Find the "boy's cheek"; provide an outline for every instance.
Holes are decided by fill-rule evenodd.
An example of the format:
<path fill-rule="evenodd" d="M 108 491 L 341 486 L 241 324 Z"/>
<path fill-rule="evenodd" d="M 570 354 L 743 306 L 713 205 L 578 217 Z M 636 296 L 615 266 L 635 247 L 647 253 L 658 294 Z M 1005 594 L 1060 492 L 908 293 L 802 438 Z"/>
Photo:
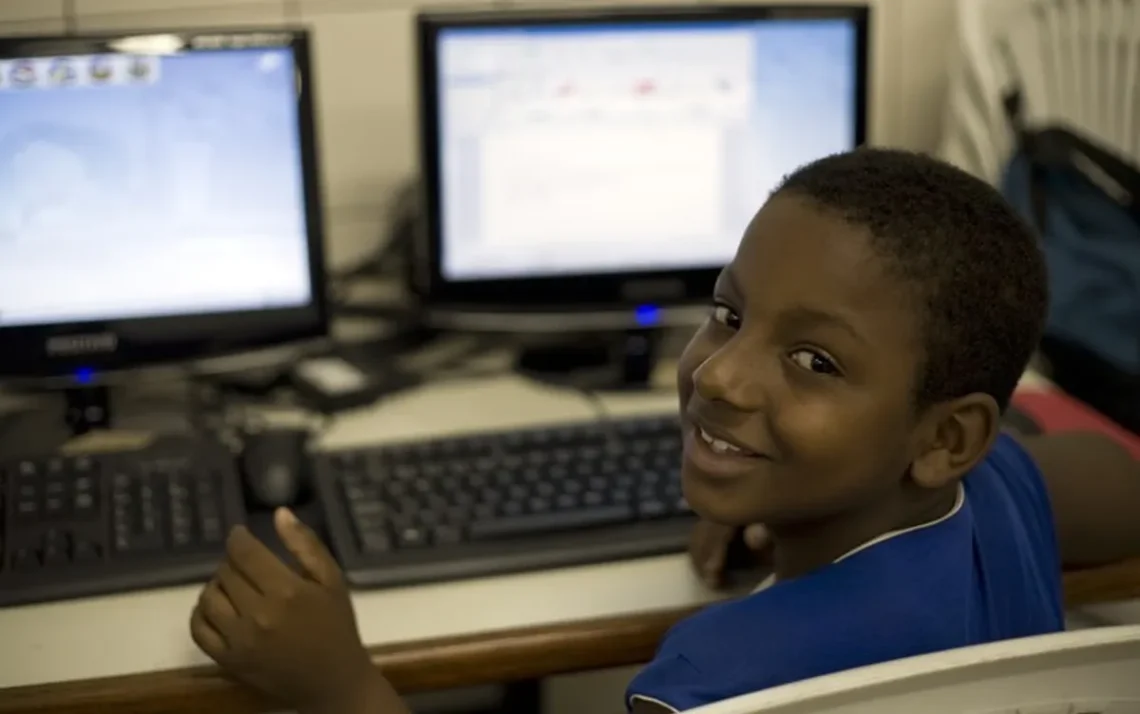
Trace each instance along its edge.
<path fill-rule="evenodd" d="M 773 437 L 780 445 L 785 465 L 806 483 L 814 483 L 822 499 L 840 501 L 856 497 L 865 489 L 878 489 L 881 481 L 893 473 L 895 467 L 886 460 L 893 454 L 902 453 L 904 430 L 887 424 L 884 415 L 872 413 L 864 409 L 845 409 L 842 404 L 831 403 L 823 399 L 804 400 L 800 399 L 777 410 L 773 425 Z M 893 440 L 901 440 L 899 449 L 891 447 Z"/>

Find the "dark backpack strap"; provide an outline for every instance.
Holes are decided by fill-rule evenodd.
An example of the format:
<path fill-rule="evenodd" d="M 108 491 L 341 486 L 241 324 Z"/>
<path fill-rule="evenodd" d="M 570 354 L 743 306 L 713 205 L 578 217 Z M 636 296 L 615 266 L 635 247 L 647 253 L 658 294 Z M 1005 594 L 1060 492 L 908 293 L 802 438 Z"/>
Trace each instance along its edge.
<path fill-rule="evenodd" d="M 1132 215 L 1135 220 L 1140 221 L 1140 171 L 1120 157 L 1072 130 L 1061 126 L 1051 126 L 1034 133 L 1035 149 L 1044 164 L 1071 167 L 1083 174 L 1091 183 L 1099 187 L 1106 195 Z"/>
<path fill-rule="evenodd" d="M 1047 164 L 1043 162 L 1037 145 L 1035 133 L 1026 128 L 1024 119 L 1022 91 L 1016 87 L 1003 97 L 1003 108 L 1008 123 L 1014 135 L 1015 148 L 1028 163 L 1029 175 L 1028 185 L 1033 224 L 1041 236 L 1046 235 L 1047 224 L 1047 194 L 1045 188 L 1045 179 L 1047 172 Z"/>

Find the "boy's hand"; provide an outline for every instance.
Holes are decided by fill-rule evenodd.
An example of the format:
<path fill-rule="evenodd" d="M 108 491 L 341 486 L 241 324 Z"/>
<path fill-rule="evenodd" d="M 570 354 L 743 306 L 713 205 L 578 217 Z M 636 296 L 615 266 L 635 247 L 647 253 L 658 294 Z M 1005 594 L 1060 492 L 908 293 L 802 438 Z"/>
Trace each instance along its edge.
<path fill-rule="evenodd" d="M 338 565 L 315 534 L 283 508 L 274 515 L 278 535 L 304 571 L 301 575 L 285 564 L 246 529 L 238 526 L 229 536 L 226 556 L 210 583 L 204 588 L 191 618 L 191 633 L 198 646 L 235 678 L 304 713 L 359 711 L 376 698 L 377 690 L 386 688 L 359 637 L 350 598 Z"/>
<path fill-rule="evenodd" d="M 770 545 L 770 539 L 767 531 L 762 524 L 751 525 L 743 529 L 715 524 L 701 519 L 695 527 L 690 541 L 689 554 L 695 568 L 700 576 L 709 587 L 718 588 L 724 585 L 728 564 L 730 548 L 737 538 L 741 538 L 751 557 L 757 563 L 762 561 Z"/>

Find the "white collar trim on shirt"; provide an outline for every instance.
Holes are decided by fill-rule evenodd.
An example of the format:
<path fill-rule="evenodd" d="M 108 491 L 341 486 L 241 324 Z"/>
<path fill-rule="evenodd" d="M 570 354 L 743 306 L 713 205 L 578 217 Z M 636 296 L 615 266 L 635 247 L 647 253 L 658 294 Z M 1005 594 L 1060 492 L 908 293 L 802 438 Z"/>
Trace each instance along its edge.
<path fill-rule="evenodd" d="M 961 510 L 965 499 L 963 486 L 959 483 L 957 491 L 956 500 L 952 508 L 944 515 L 932 521 L 903 529 L 887 532 L 859 546 L 836 559 L 833 563 L 838 563 L 854 555 L 891 539 L 940 524 L 951 518 Z"/>
<path fill-rule="evenodd" d="M 662 708 L 666 711 L 677 714 L 681 711 L 660 700 L 655 698 L 639 694 L 634 694 L 629 699 L 631 706 L 633 702 L 638 700 L 656 705 Z"/>
<path fill-rule="evenodd" d="M 963 485 L 958 485 L 956 500 L 952 508 L 944 515 L 932 521 L 907 528 L 887 532 L 849 551 L 833 561 L 833 564 L 838 563 L 861 552 L 887 541 L 903 535 L 934 526 L 944 522 L 951 518 L 959 512 L 964 504 L 965 497 Z M 775 572 L 762 581 L 753 592 L 759 592 L 768 588 L 775 584 L 777 580 Z"/>

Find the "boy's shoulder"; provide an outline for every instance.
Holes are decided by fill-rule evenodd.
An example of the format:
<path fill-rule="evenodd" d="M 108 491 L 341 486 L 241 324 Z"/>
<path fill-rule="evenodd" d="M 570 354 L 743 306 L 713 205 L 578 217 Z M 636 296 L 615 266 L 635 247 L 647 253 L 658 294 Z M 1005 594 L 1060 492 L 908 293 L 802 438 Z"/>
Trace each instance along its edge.
<path fill-rule="evenodd" d="M 941 569 L 925 568 L 918 553 L 902 553 L 885 543 L 812 574 L 775 585 L 746 597 L 711 606 L 682 622 L 667 635 L 654 660 L 632 682 L 628 695 L 647 697 L 680 711 L 734 696 L 856 667 L 961 645 L 960 618 L 928 615 L 945 608 L 923 596 L 925 592 L 941 592 L 951 602 L 951 592 L 964 599 L 965 589 L 950 573 L 969 564 L 965 556 L 943 547 L 925 557 L 943 561 Z M 912 570 L 913 580 L 908 583 L 901 576 L 904 570 Z"/>
<path fill-rule="evenodd" d="M 1030 457 L 1010 438 L 1002 435 L 987 458 L 966 480 L 957 508 L 938 522 L 878 540 L 825 568 L 745 597 L 710 607 L 676 626 L 664 640 L 656 658 L 633 682 L 628 694 L 649 698 L 680 710 L 746 693 L 856 667 L 998 639 L 1061 629 L 1059 569 L 1044 486 Z"/>
<path fill-rule="evenodd" d="M 976 566 L 984 570 L 1016 570 L 1015 575 L 1028 580 L 1050 580 L 1056 584 L 1059 604 L 1061 562 L 1052 503 L 1042 472 L 1028 451 L 1012 435 L 1001 433 L 985 460 L 964 479 L 964 487 L 971 513 L 972 537 L 976 544 Z"/>

